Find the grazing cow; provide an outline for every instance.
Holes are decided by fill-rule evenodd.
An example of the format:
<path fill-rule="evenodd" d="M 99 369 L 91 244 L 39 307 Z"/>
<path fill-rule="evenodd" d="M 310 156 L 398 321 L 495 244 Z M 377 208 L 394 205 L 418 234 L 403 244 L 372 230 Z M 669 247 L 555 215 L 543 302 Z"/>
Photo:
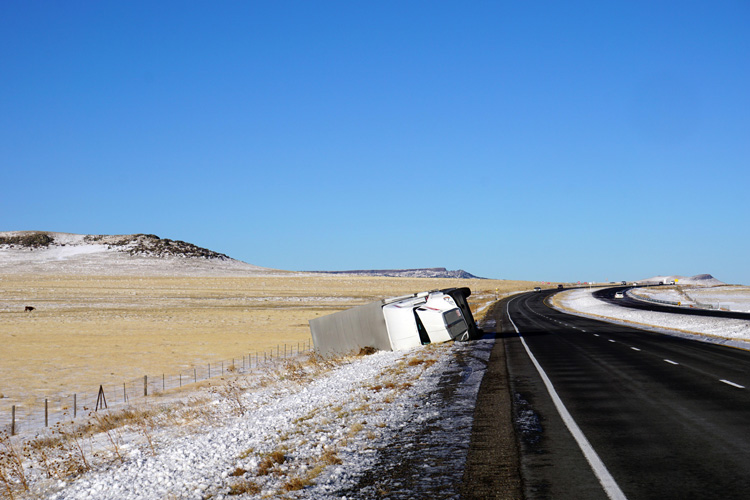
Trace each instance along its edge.
<path fill-rule="evenodd" d="M 30 306 L 26 306 L 25 308 L 25 312 L 30 312 L 36 309 L 34 308 L 36 307 Z"/>

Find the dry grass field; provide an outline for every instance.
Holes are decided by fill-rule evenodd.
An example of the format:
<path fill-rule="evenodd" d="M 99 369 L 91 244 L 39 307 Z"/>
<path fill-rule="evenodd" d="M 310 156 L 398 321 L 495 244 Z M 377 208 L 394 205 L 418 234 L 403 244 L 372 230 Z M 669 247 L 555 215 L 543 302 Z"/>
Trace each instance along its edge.
<path fill-rule="evenodd" d="M 250 353 L 269 351 L 279 345 L 295 346 L 311 341 L 308 319 L 381 298 L 446 287 L 467 286 L 472 289 L 471 305 L 476 311 L 495 298 L 496 290 L 501 294 L 533 287 L 537 283 L 512 281 L 386 278 L 290 274 L 286 275 L 243 277 L 173 277 L 13 275 L 0 275 L 0 410 L 9 402 L 73 392 L 95 390 L 100 384 L 115 385 L 149 374 L 173 374 L 212 362 L 239 358 Z M 24 312 L 25 306 L 34 306 L 34 311 Z"/>

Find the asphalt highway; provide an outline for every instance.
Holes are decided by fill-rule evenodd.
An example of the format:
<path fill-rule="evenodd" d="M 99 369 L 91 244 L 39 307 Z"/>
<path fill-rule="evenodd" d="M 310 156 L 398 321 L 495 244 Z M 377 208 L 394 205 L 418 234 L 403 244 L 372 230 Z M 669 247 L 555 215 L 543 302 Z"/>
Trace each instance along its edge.
<path fill-rule="evenodd" d="M 623 292 L 634 287 L 628 286 L 607 288 L 593 292 L 593 296 L 597 298 L 619 306 L 642 310 L 682 314 L 698 316 L 750 320 L 750 313 L 734 311 L 728 311 L 694 308 L 684 307 L 655 303 L 631 298 L 626 294 L 623 298 L 617 299 L 614 297 L 616 292 L 621 291 Z"/>
<path fill-rule="evenodd" d="M 623 499 L 750 498 L 750 352 L 663 335 L 565 314 L 548 307 L 544 301 L 552 291 L 519 295 L 507 301 L 498 328 L 504 346 L 510 395 L 513 403 L 513 419 L 518 440 L 523 497 L 530 499 Z"/>

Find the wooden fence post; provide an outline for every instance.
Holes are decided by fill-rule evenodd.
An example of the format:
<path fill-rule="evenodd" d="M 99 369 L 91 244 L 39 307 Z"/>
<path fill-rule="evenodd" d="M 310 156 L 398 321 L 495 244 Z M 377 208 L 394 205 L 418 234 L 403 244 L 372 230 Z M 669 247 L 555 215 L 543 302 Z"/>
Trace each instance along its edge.
<path fill-rule="evenodd" d="M 148 380 L 147 375 L 144 375 L 144 397 L 148 396 Z"/>
<path fill-rule="evenodd" d="M 15 424 L 16 406 L 12 404 L 12 410 L 11 429 L 11 436 L 15 436 Z"/>
<path fill-rule="evenodd" d="M 48 400 L 49 399 L 45 398 L 45 427 L 48 427 Z"/>
<path fill-rule="evenodd" d="M 107 407 L 106 398 L 103 390 L 103 386 L 101 385 L 100 384 L 95 410 L 97 413 L 99 408 L 106 409 Z"/>
<path fill-rule="evenodd" d="M 74 394 L 73 396 L 73 400 L 74 412 L 73 414 L 74 420 L 77 416 L 77 394 Z"/>

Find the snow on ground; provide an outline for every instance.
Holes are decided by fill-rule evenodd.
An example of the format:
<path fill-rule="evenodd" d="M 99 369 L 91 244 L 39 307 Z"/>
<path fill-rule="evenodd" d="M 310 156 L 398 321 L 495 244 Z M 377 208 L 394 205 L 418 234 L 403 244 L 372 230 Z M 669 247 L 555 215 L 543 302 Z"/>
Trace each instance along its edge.
<path fill-rule="evenodd" d="M 746 348 L 750 347 L 750 321 L 735 319 L 706 317 L 638 310 L 619 306 L 594 298 L 590 289 L 581 288 L 567 291 L 556 296 L 555 303 L 563 310 L 581 315 L 618 321 L 670 334 L 690 336 L 697 336 L 702 339 L 729 345 L 741 346 Z"/>
<path fill-rule="evenodd" d="M 380 352 L 367 356 L 346 358 L 330 366 L 323 362 L 294 363 L 263 373 L 227 380 L 225 385 L 208 389 L 167 405 L 155 406 L 141 422 L 87 437 L 85 432 L 73 444 L 48 450 L 49 456 L 34 455 L 35 464 L 26 459 L 25 468 L 30 491 L 19 496 L 57 499 L 244 498 L 371 498 L 386 490 L 391 498 L 457 498 L 469 443 L 475 399 L 494 340 L 482 340 L 471 343 L 449 343 L 396 352 Z M 88 471 L 70 476 L 70 469 Z"/>
<path fill-rule="evenodd" d="M 639 280 L 638 283 L 643 284 L 668 284 L 674 282 L 683 285 L 710 286 L 715 286 L 724 285 L 725 283 L 715 278 L 709 274 L 701 274 L 690 277 L 682 276 L 681 275 L 661 276 L 655 276 L 650 278 Z"/>
<path fill-rule="evenodd" d="M 446 343 L 397 352 L 384 352 L 329 361 L 312 358 L 269 367 L 263 371 L 225 377 L 222 384 L 173 395 L 173 400 L 133 409 L 134 417 L 99 432 L 59 428 L 41 435 L 33 442 L 15 441 L 16 450 L 31 450 L 23 459 L 23 474 L 2 460 L 3 451 L 8 457 L 8 439 L 0 437 L 0 491 L 12 486 L 16 498 L 47 498 L 56 500 L 173 498 L 178 499 L 280 498 L 297 499 L 367 499 L 385 495 L 393 499 L 426 498 L 458 498 L 469 443 L 476 397 L 494 340 L 481 340 L 468 343 Z M 607 318 L 673 334 L 698 335 L 725 343 L 750 341 L 750 322 L 630 310 L 595 299 L 589 289 L 575 289 L 556 295 L 561 306 L 582 315 Z M 21 484 L 22 474 L 30 489 L 25 492 Z M 92 419 L 116 418 L 119 412 L 107 417 L 97 416 Z"/>
<path fill-rule="evenodd" d="M 649 300 L 673 302 L 678 302 L 684 306 L 700 306 L 742 312 L 750 312 L 750 287 L 730 285 L 710 287 L 689 287 L 679 286 L 663 288 L 659 287 L 638 288 L 630 290 L 629 294 L 634 297 Z"/>
<path fill-rule="evenodd" d="M 227 261 L 193 258 L 132 256 L 126 253 L 107 248 L 106 245 L 94 245 L 52 247 L 45 249 L 6 248 L 0 251 L 0 274 L 80 274 L 109 276 L 113 275 L 136 276 L 209 276 L 273 275 L 282 272 L 262 268 L 236 260 Z"/>

